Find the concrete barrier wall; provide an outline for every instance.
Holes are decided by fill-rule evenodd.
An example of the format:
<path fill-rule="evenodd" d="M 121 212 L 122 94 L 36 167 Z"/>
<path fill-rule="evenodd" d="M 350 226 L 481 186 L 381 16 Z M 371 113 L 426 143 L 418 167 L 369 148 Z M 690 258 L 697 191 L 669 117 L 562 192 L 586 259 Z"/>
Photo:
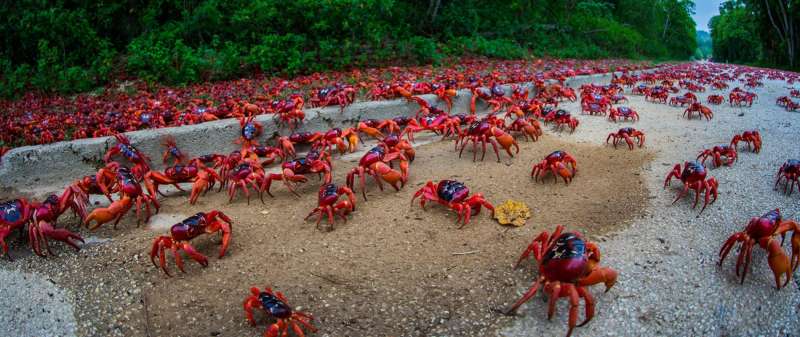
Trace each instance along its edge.
<path fill-rule="evenodd" d="M 34 196 L 40 196 L 62 189 L 76 179 L 94 173 L 103 165 L 102 158 L 106 151 L 117 143 L 113 137 L 103 137 L 15 148 L 2 157 L 0 164 L 0 187 L 7 192 L 18 193 Z M 194 125 L 145 130 L 125 133 L 134 146 L 151 158 L 153 168 L 162 170 L 161 155 L 164 150 L 160 144 L 163 136 L 169 134 L 176 138 L 178 146 L 191 157 L 212 153 L 227 154 L 239 147 L 233 142 L 240 136 L 240 126 L 237 119 L 226 119 Z M 323 131 L 335 127 L 348 127 L 363 119 L 380 119 L 414 115 L 418 109 L 418 105 L 402 99 L 395 100 L 358 102 L 347 106 L 341 113 L 338 107 L 306 109 L 306 121 L 297 131 Z M 285 128 L 278 128 L 271 115 L 260 115 L 255 118 L 264 126 L 262 141 L 278 133 L 286 135 L 291 132 Z M 576 89 L 584 83 L 608 83 L 612 73 L 572 77 L 566 81 L 567 85 Z M 470 90 L 460 90 L 454 101 L 452 114 L 468 112 L 471 95 Z M 420 95 L 433 106 L 443 107 L 444 103 L 438 100 L 435 95 Z M 487 107 L 481 101 L 477 108 L 483 112 Z M 506 92 L 510 93 L 510 86 L 505 85 Z M 525 83 L 526 87 L 532 88 L 531 83 Z"/>

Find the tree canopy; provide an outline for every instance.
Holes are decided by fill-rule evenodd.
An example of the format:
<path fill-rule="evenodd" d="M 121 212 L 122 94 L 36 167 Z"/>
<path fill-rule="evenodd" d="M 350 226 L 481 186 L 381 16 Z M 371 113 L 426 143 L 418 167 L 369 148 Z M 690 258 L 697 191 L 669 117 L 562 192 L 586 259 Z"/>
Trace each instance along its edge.
<path fill-rule="evenodd" d="M 687 59 L 696 51 L 694 23 L 690 17 L 695 5 L 689 0 L 509 0 L 500 2 L 471 0 L 151 0 L 88 1 L 84 0 L 20 0 L 2 2 L 0 32 L 4 41 L 0 54 L 0 96 L 12 96 L 28 90 L 51 92 L 71 92 L 88 90 L 114 79 L 135 78 L 169 84 L 181 84 L 246 76 L 255 72 L 288 75 L 333 69 L 394 64 L 435 64 L 447 58 L 472 55 L 499 58 L 522 58 L 530 56 L 585 58 L 603 58 L 610 57 Z"/>
<path fill-rule="evenodd" d="M 733 0 L 723 2 L 720 6 L 720 15 L 713 18 L 710 23 L 714 58 L 721 61 L 741 63 L 753 63 L 797 69 L 800 64 L 798 53 L 800 38 L 800 27 L 796 26 L 800 18 L 800 2 L 796 0 Z"/>

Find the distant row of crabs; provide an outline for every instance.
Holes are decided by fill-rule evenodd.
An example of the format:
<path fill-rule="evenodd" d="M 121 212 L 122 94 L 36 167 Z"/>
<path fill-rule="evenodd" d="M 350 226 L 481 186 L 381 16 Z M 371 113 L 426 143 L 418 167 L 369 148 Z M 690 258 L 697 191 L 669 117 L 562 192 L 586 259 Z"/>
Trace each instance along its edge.
<path fill-rule="evenodd" d="M 536 102 L 522 102 L 526 96 L 514 90 L 511 100 L 492 89 L 485 99 L 499 109 L 480 121 L 474 116 L 450 116 L 412 98 L 424 112 L 421 118 L 360 122 L 356 128 L 344 130 L 333 129 L 325 133 L 298 133 L 279 138 L 277 147 L 259 145 L 257 140 L 262 128 L 252 117 L 241 118 L 241 149 L 227 156 L 212 154 L 187 160 L 172 138 L 165 139 L 163 161 L 175 160 L 173 164 L 162 172 L 151 170 L 146 156 L 137 150 L 124 135 L 117 135 L 117 143 L 105 156 L 107 164 L 94 175 L 82 178 L 58 196 L 52 195 L 43 204 L 20 199 L 0 203 L 0 242 L 7 256 L 7 248 L 3 240 L 8 233 L 27 224 L 34 252 L 41 254 L 49 239 L 62 241 L 77 249 L 83 238 L 67 230 L 54 228 L 57 218 L 70 208 L 88 225 L 95 220 L 93 229 L 113 220 L 115 225 L 135 205 L 138 219 L 149 219 L 151 206 L 158 212 L 159 186 L 192 183 L 190 203 L 219 183 L 221 188 L 228 185 L 229 201 L 239 189 L 249 198 L 249 187 L 271 196 L 269 185 L 279 179 L 296 195 L 295 184 L 307 181 L 306 174 L 317 173 L 324 176 L 318 195 L 318 205 L 306 218 L 318 214 L 317 226 L 326 215 L 331 225 L 337 216 L 345 220 L 356 207 L 355 187 L 357 178 L 362 196 L 366 200 L 366 175 L 371 175 L 382 190 L 382 180 L 398 190 L 407 183 L 409 164 L 414 160 L 413 133 L 429 131 L 454 139 L 460 154 L 471 142 L 475 161 L 480 143 L 485 156 L 486 142 L 492 145 L 499 161 L 498 144 L 513 158 L 512 147 L 520 151 L 512 133 L 536 140 L 542 134 L 538 119 L 575 128 L 578 122 L 563 110 L 549 109 Z M 615 284 L 618 272 L 600 265 L 600 249 L 577 232 L 567 232 L 559 225 L 552 234 L 545 231 L 534 238 L 517 262 L 517 267 L 532 254 L 539 267 L 539 276 L 529 290 L 504 313 L 512 314 L 541 288 L 550 297 L 548 318 L 554 314 L 556 301 L 562 297 L 570 298 L 569 336 L 574 328 L 591 321 L 595 302 L 585 286 L 604 283 L 607 291 Z M 737 276 L 743 263 L 742 281 L 748 269 L 753 245 L 757 243 L 769 252 L 769 261 L 779 289 L 781 276 L 786 275 L 785 287 L 800 261 L 800 239 L 797 222 L 783 219 L 778 209 L 750 221 L 745 231 L 733 234 L 720 251 L 720 265 L 737 241 L 743 243 L 736 266 Z M 209 261 L 188 242 L 201 235 L 221 233 L 222 241 L 219 258 L 225 255 L 232 236 L 232 219 L 219 210 L 198 213 L 172 226 L 168 235 L 156 237 L 150 250 L 151 262 L 170 276 L 166 263 L 166 251 L 171 250 L 180 271 L 185 271 L 180 251 L 204 267 Z M 704 211 L 711 196 L 716 200 L 718 183 L 714 177 L 706 178 L 705 161 L 710 158 L 716 167 L 733 165 L 737 157 L 737 144 L 743 141 L 757 154 L 761 148 L 761 138 L 757 131 L 748 131 L 734 137 L 731 143 L 702 151 L 695 161 L 675 166 L 665 179 L 665 188 L 673 176 L 680 179 L 685 187 L 674 201 L 678 201 L 690 188 L 696 191 L 695 207 L 701 192 L 705 193 Z M 290 328 L 298 336 L 304 336 L 303 329 L 316 332 L 311 315 L 291 309 L 284 295 L 267 287 L 263 291 L 254 287 L 243 305 L 248 321 L 254 325 L 253 309 L 260 309 L 277 321 L 268 327 L 265 336 L 286 336 Z M 419 197 L 422 208 L 428 202 L 435 202 L 456 212 L 462 227 L 484 207 L 493 213 L 495 207 L 479 193 L 472 194 L 466 185 L 453 179 L 435 182 L 429 181 L 413 195 L 412 204 Z M 610 86 L 583 86 L 586 113 L 608 112 L 610 120 L 638 120 L 639 114 L 631 108 L 606 106 L 605 100 L 622 101 L 621 88 Z M 332 154 L 335 149 L 341 153 L 354 151 L 362 133 L 378 139 L 378 145 L 368 151 L 347 175 L 346 186 L 332 184 Z M 540 181 L 548 172 L 570 184 L 577 171 L 577 160 L 565 151 L 554 151 L 532 167 L 531 177 Z M 607 136 L 614 147 L 624 140 L 631 150 L 644 145 L 645 136 L 642 131 L 627 126 Z M 791 194 L 800 174 L 800 161 L 790 159 L 780 168 L 775 186 L 783 181 Z M 105 195 L 112 204 L 86 213 L 88 194 Z M 775 238 L 793 230 L 791 259 L 786 255 Z M 574 100 L 574 93 L 564 88 L 546 89 L 554 96 L 538 98 L 547 103 L 558 97 Z M 319 97 L 330 101 L 315 104 L 348 104 L 349 93 L 343 91 L 337 95 Z M 295 158 L 295 144 L 312 144 L 306 157 Z M 586 320 L 577 325 L 578 307 L 581 297 L 586 301 Z M 280 174 L 267 174 L 263 168 L 277 161 L 282 162 Z M 134 165 L 131 170 L 111 159 L 119 154 Z M 501 119 L 493 113 L 507 109 L 506 117 Z M 112 192 L 120 194 L 116 201 L 110 197 Z M 508 126 L 505 121 L 509 116 L 514 120 Z"/>

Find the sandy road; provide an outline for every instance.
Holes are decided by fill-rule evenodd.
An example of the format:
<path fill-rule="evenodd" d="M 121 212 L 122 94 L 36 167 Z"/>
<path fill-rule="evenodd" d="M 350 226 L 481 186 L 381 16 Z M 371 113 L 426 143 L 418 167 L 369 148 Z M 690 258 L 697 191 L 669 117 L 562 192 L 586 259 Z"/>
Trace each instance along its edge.
<path fill-rule="evenodd" d="M 712 121 L 680 118 L 684 109 L 645 102 L 641 96 L 630 96 L 630 105 L 641 113 L 641 121 L 630 125 L 647 133 L 647 149 L 656 152 L 655 161 L 642 169 L 650 194 L 645 214 L 601 246 L 605 259 L 604 264 L 618 270 L 621 276 L 617 287 L 603 295 L 601 285 L 594 292 L 598 300 L 597 317 L 588 325 L 575 331 L 576 336 L 631 336 L 654 335 L 681 336 L 779 336 L 800 334 L 800 294 L 796 277 L 788 287 L 776 292 L 764 250 L 756 249 L 751 272 L 741 286 L 734 273 L 735 259 L 730 257 L 722 267 L 717 267 L 717 253 L 724 240 L 735 231 L 742 230 L 751 217 L 760 215 L 774 208 L 780 208 L 785 217 L 800 217 L 799 195 L 785 196 L 781 191 L 773 191 L 776 171 L 787 159 L 800 157 L 797 138 L 800 133 L 800 114 L 785 111 L 775 105 L 775 99 L 788 93 L 785 82 L 766 81 L 764 87 L 755 89 L 760 99 L 750 108 L 735 108 L 726 104 L 711 107 L 715 114 Z M 758 154 L 740 151 L 738 160 L 732 168 L 711 169 L 709 173 L 720 181 L 720 199 L 701 215 L 691 208 L 690 197 L 670 206 L 679 185 L 674 182 L 672 188 L 662 189 L 664 178 L 674 164 L 694 159 L 702 149 L 729 142 L 733 135 L 746 129 L 759 129 L 764 141 L 764 149 Z M 566 331 L 567 301 L 562 299 L 558 314 L 551 323 L 546 320 L 546 303 L 531 301 L 509 328 L 502 331 L 503 336 L 558 336 Z M 631 123 L 612 123 L 600 117 L 579 116 L 581 121 L 580 132 L 558 136 L 574 142 L 603 143 L 608 133 Z M 698 95 L 704 103 L 708 94 L 728 94 L 711 90 Z M 520 293 L 526 284 L 524 275 L 519 276 Z M 574 104 L 566 107 L 571 111 L 578 109 Z"/>
<path fill-rule="evenodd" d="M 229 206 L 223 194 L 210 194 L 194 207 L 187 207 L 183 194 L 165 200 L 165 215 L 138 229 L 129 218 L 117 231 L 105 228 L 95 233 L 82 232 L 93 239 L 79 254 L 59 248 L 59 257 L 43 259 L 28 255 L 26 248 L 15 242 L 16 263 L 2 263 L 0 283 L 7 285 L 5 299 L 14 305 L 1 307 L 10 336 L 144 336 L 148 333 L 167 336 L 259 336 L 264 328 L 251 328 L 242 320 L 240 304 L 248 286 L 268 281 L 286 292 L 296 305 L 315 314 L 323 336 L 453 335 L 558 336 L 566 332 L 567 305 L 563 300 L 552 322 L 546 321 L 546 305 L 537 298 L 521 309 L 518 317 L 505 317 L 492 310 L 509 305 L 531 283 L 533 267 L 513 272 L 510 265 L 532 235 L 557 223 L 575 226 L 600 243 L 606 265 L 620 271 L 620 282 L 607 294 L 596 288 L 597 316 L 589 325 L 575 330 L 574 336 L 707 335 L 800 335 L 798 286 L 794 284 L 776 293 L 763 251 L 755 251 L 752 272 L 741 286 L 733 273 L 733 259 L 720 268 L 716 266 L 718 246 L 733 232 L 742 229 L 748 219 L 778 206 L 788 217 L 798 212 L 798 195 L 786 196 L 771 189 L 776 170 L 788 157 L 800 157 L 795 141 L 800 131 L 800 116 L 773 105 L 776 97 L 788 93 L 781 82 L 766 81 L 766 86 L 755 90 L 761 98 L 750 108 L 712 107 L 716 117 L 710 122 L 680 118 L 683 109 L 645 102 L 642 97 L 630 96 L 630 104 L 643 118 L 637 123 L 613 123 L 602 117 L 579 115 L 577 103 L 564 104 L 582 123 L 574 134 L 545 131 L 545 138 L 537 143 L 523 143 L 523 155 L 497 163 L 490 159 L 474 165 L 468 157 L 458 161 L 449 144 L 421 145 L 419 160 L 412 165 L 412 181 L 402 192 L 380 192 L 371 184 L 368 203 L 348 223 L 327 234 L 299 221 L 315 203 L 316 181 L 302 189 L 303 199 L 293 199 L 280 185 L 275 199 L 263 206 L 257 201 L 248 207 L 242 199 Z M 228 258 L 214 259 L 206 270 L 190 264 L 186 275 L 166 280 L 145 255 L 151 239 L 176 219 L 209 208 L 220 208 L 237 219 L 236 232 L 248 234 L 235 237 Z M 534 224 L 512 231 L 499 227 L 483 214 L 464 230 L 455 230 L 453 215 L 435 206 L 427 212 L 406 206 L 411 195 L 426 179 L 457 177 L 494 199 L 521 198 L 536 207 Z M 761 130 L 765 147 L 759 155 L 743 151 L 734 167 L 710 170 L 720 181 L 720 199 L 700 216 L 687 199 L 670 206 L 678 187 L 662 190 L 663 178 L 675 163 L 695 158 L 701 149 L 728 142 L 734 133 L 753 128 Z M 531 163 L 557 148 L 575 152 L 583 171 L 570 186 L 532 183 L 527 177 Z M 608 133 L 629 125 L 647 132 L 647 146 L 631 153 L 625 148 L 614 150 L 603 145 Z M 210 255 L 217 249 L 218 239 L 205 239 L 197 246 Z M 337 170 L 347 170 L 356 158 L 347 157 Z M 454 258 L 451 252 L 478 251 L 482 252 Z M 699 95 L 703 101 L 712 91 Z"/>

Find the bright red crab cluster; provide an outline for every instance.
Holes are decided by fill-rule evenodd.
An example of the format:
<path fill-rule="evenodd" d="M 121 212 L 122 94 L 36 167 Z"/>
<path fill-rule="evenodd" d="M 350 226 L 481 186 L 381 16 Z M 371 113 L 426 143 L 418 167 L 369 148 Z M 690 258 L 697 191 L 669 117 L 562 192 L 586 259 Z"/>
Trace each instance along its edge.
<path fill-rule="evenodd" d="M 305 102 L 312 107 L 337 106 L 341 109 L 359 99 L 391 99 L 421 94 L 435 94 L 446 103 L 449 112 L 456 90 L 496 84 L 534 82 L 540 83 L 552 79 L 562 81 L 571 76 L 608 72 L 612 68 L 619 70 L 632 70 L 644 68 L 644 64 L 621 60 L 586 61 L 582 60 L 529 60 L 505 61 L 481 59 L 465 59 L 450 66 L 440 67 L 392 67 L 336 72 L 315 73 L 288 79 L 278 77 L 268 78 L 261 76 L 236 80 L 196 84 L 183 87 L 153 87 L 143 82 L 126 85 L 110 84 L 98 94 L 82 94 L 72 97 L 43 95 L 30 93 L 17 100 L 0 100 L 0 111 L 4 111 L 0 129 L 0 146 L 17 146 L 49 143 L 66 140 L 107 136 L 137 130 L 194 124 L 226 118 L 237 118 L 257 114 L 275 114 L 280 122 L 292 128 L 303 122 Z"/>

